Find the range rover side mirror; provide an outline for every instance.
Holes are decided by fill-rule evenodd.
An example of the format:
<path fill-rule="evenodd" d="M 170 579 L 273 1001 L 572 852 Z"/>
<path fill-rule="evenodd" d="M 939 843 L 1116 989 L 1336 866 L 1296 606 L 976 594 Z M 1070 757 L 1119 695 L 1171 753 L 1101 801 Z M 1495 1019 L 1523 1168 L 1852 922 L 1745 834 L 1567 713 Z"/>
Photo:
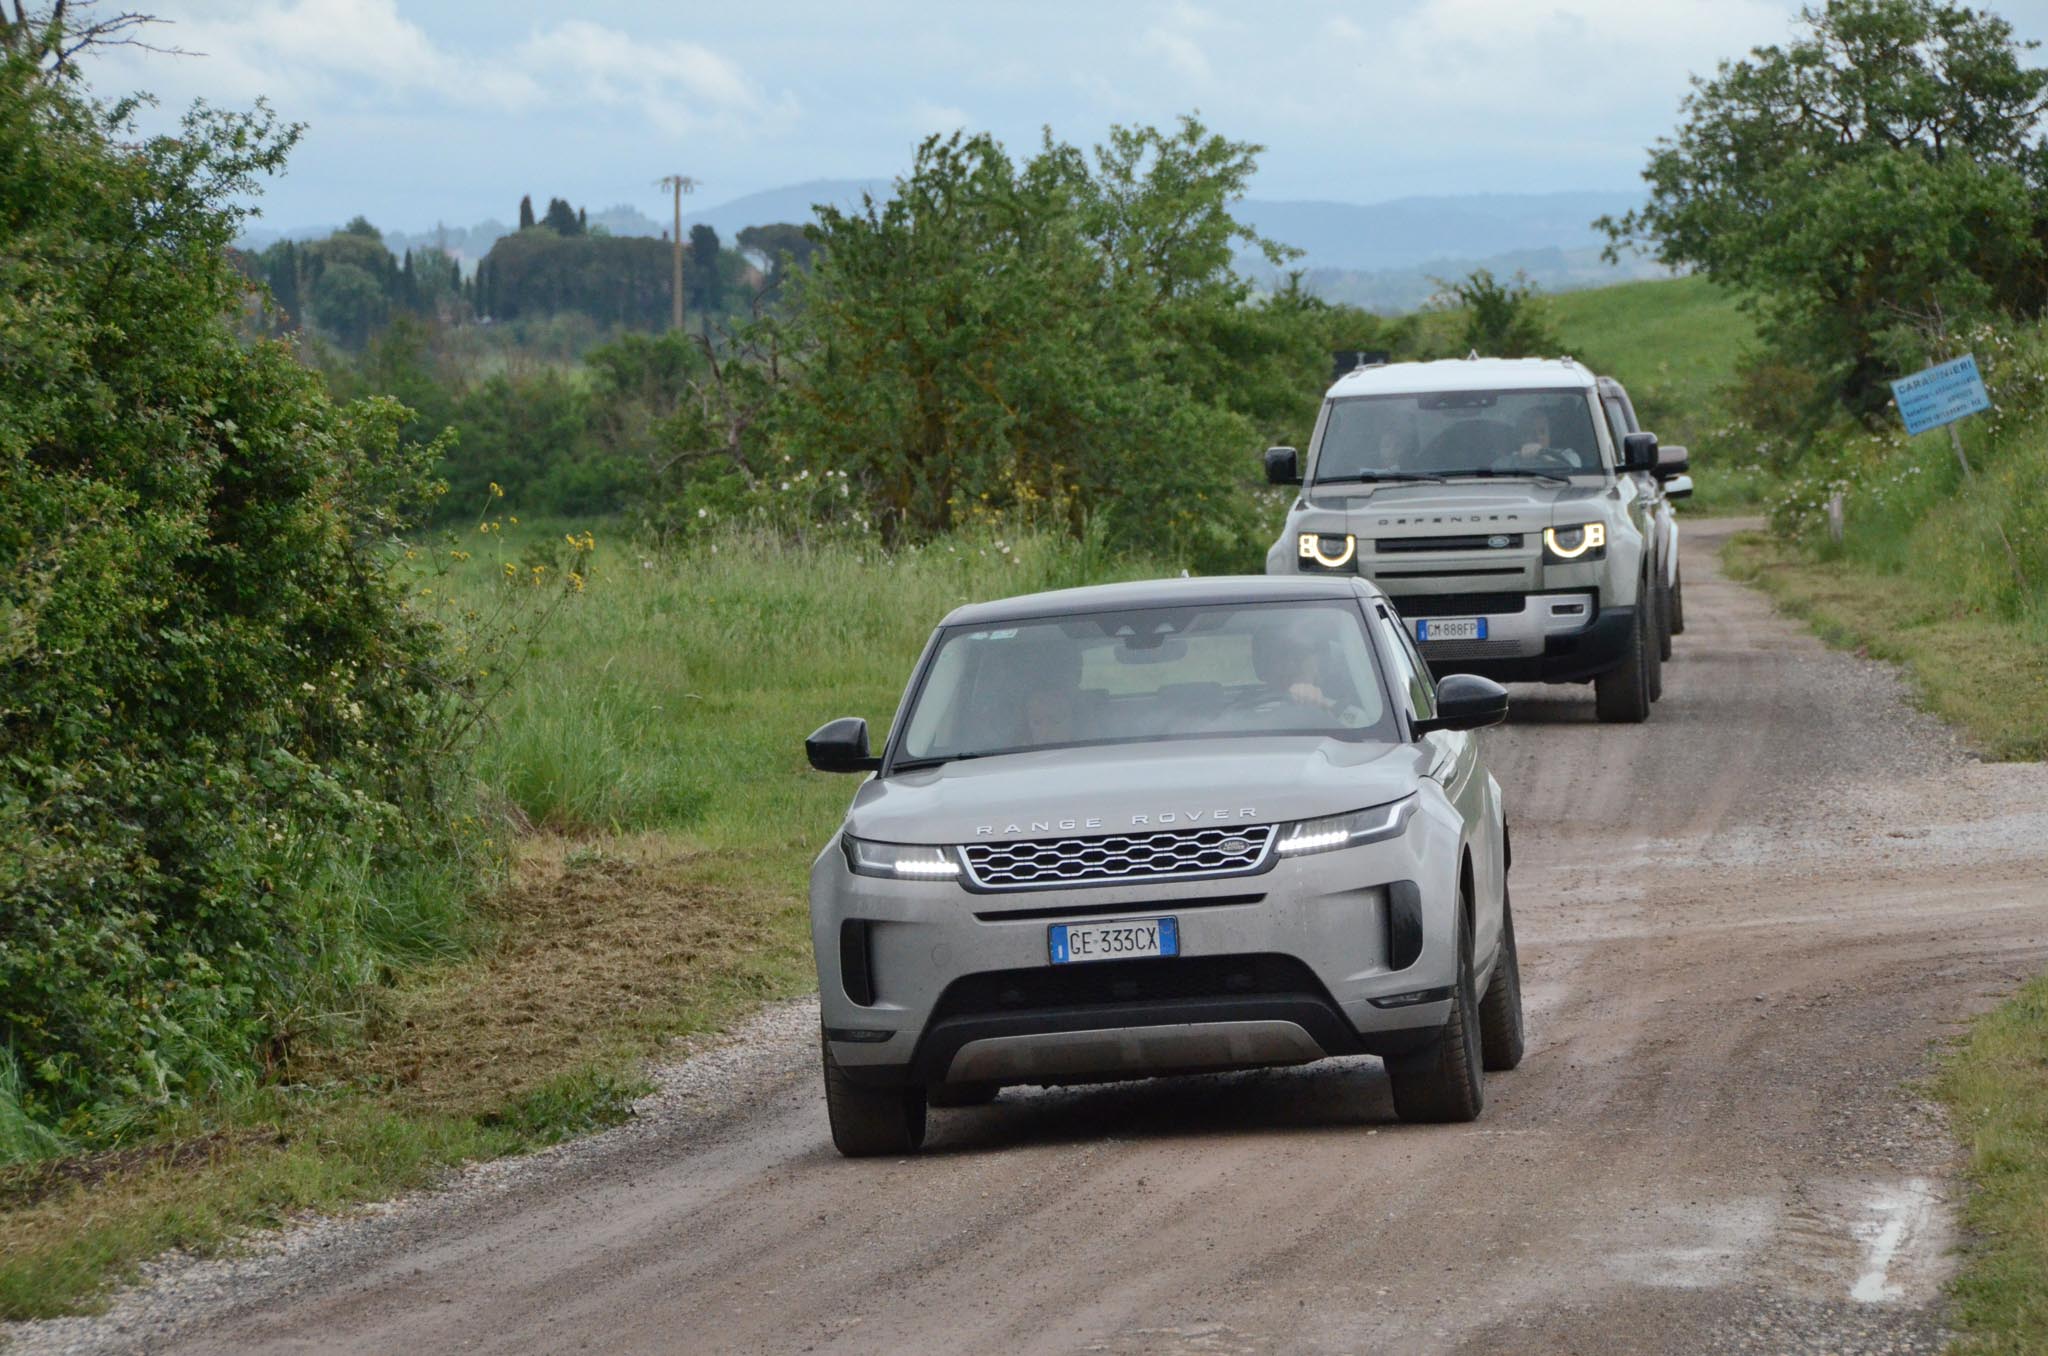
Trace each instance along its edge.
<path fill-rule="evenodd" d="M 1502 723 L 1508 714 L 1509 695 L 1505 688 L 1490 679 L 1471 674 L 1451 674 L 1440 680 L 1436 689 L 1437 714 L 1434 718 L 1412 722 L 1413 733 L 1418 737 L 1440 730 L 1472 730 Z"/>
<path fill-rule="evenodd" d="M 863 718 L 847 717 L 833 720 L 822 726 L 805 739 L 805 749 L 810 765 L 818 771 L 836 773 L 876 771 L 882 760 L 870 753 L 867 723 Z"/>
<path fill-rule="evenodd" d="M 1623 470 L 1630 472 L 1643 472 L 1656 470 L 1658 459 L 1658 443 L 1654 434 L 1647 432 L 1635 432 L 1624 435 L 1622 450 Z"/>
<path fill-rule="evenodd" d="M 1669 478 L 1689 471 L 1689 450 L 1681 445 L 1661 445 L 1658 450 L 1655 470 L 1660 479 L 1668 480 Z"/>
<path fill-rule="evenodd" d="M 1692 477 L 1688 474 L 1680 473 L 1666 479 L 1663 486 L 1665 497 L 1670 500 L 1688 499 L 1692 496 L 1694 488 Z"/>
<path fill-rule="evenodd" d="M 1286 486 L 1299 485 L 1302 480 L 1297 449 L 1282 446 L 1269 448 L 1264 455 L 1264 462 L 1267 479 L 1270 484 Z"/>

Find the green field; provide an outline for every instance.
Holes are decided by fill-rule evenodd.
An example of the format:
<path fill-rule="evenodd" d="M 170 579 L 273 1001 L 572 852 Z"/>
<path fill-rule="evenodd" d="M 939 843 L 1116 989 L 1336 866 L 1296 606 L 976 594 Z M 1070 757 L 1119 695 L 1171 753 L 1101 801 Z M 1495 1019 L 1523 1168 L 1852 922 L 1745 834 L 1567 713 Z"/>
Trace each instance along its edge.
<path fill-rule="evenodd" d="M 1748 447 L 1730 430 L 1725 393 L 1755 332 L 1751 317 L 1741 309 L 1737 297 L 1697 276 L 1562 293 L 1547 299 L 1569 351 L 1601 373 L 1616 377 L 1628 390 L 1642 422 L 1666 442 L 1688 446 L 1693 456 L 1696 491 L 1689 510 L 1704 513 L 1750 510 L 1759 502 L 1766 486 L 1762 473 L 1749 464 Z"/>

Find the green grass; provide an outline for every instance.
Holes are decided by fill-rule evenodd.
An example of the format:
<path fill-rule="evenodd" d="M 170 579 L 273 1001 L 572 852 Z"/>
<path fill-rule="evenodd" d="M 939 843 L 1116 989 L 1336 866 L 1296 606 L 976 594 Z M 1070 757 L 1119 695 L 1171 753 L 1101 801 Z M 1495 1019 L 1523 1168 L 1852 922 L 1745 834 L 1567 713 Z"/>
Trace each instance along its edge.
<path fill-rule="evenodd" d="M 805 894 L 808 863 L 841 816 L 855 782 L 809 771 L 802 737 L 832 716 L 863 715 L 882 739 L 911 665 L 933 625 L 957 603 L 1132 573 L 1066 541 L 975 536 L 889 558 L 864 547 L 728 534 L 674 555 L 644 555 L 601 529 L 583 592 L 569 595 L 539 635 L 485 734 L 479 765 L 485 799 L 517 827 L 510 861 L 480 880 L 473 919 L 428 929 L 416 968 L 370 985 L 352 1036 L 295 1051 L 275 1083 L 185 1114 L 129 1150 L 49 1158 L 47 1144 L 14 1146 L 41 1159 L 0 1170 L 0 1318 L 41 1317 L 90 1307 L 106 1285 L 167 1248 L 207 1250 L 305 1209 L 330 1210 L 422 1184 L 459 1162 L 510 1153 L 614 1123 L 627 1114 L 645 1062 L 678 1035 L 720 1029 L 764 1001 L 802 993 L 812 985 Z M 504 596 L 503 565 L 560 536 L 563 525 L 526 524 L 455 564 L 432 585 L 455 605 L 490 613 Z M 11 1066 L 0 1060 L 0 1148 L 29 1134 L 5 1115 Z M 458 930 L 474 939 L 468 953 L 450 953 L 444 937 Z"/>
<path fill-rule="evenodd" d="M 1936 1084 L 1969 1157 L 1966 1173 L 1971 1189 L 1961 1216 L 1967 1234 L 1963 1270 L 1952 1286 L 1953 1320 L 1962 1332 L 1954 1350 L 1961 1356 L 2017 1356 L 2048 1353 L 2048 977 L 2042 977 L 1976 1023 Z"/>
<path fill-rule="evenodd" d="M 1929 572 L 1891 572 L 1846 559 L 1823 560 L 1765 534 L 1737 534 L 1723 556 L 1733 576 L 1762 588 L 1785 611 L 1806 620 L 1826 643 L 1902 665 L 1921 705 L 1955 726 L 1981 755 L 1994 760 L 2048 759 L 2048 620 L 2037 614 L 2018 618 L 2003 617 Z"/>
<path fill-rule="evenodd" d="M 1689 513 L 1727 513 L 1753 510 L 1761 504 L 1770 482 L 1762 470 L 1748 462 L 1745 448 L 1730 435 L 1725 393 L 1755 332 L 1751 318 L 1740 309 L 1737 296 L 1696 276 L 1560 293 L 1547 298 L 1568 351 L 1602 374 L 1613 376 L 1627 388 L 1644 426 L 1658 433 L 1662 441 L 1687 446 L 1692 453 L 1695 496 L 1685 507 Z"/>

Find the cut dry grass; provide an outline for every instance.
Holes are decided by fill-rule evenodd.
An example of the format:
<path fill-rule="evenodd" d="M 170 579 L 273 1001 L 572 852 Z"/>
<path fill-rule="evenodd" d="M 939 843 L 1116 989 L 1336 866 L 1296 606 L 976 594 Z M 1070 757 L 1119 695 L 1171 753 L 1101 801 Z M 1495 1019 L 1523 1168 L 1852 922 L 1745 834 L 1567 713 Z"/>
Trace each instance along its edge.
<path fill-rule="evenodd" d="M 1937 1084 L 1969 1154 L 1970 1193 L 1962 1217 L 1968 1236 L 1964 1269 L 1952 1287 L 1955 1320 L 1963 1333 L 1955 1349 L 1961 1356 L 2040 1356 L 2048 1351 L 2048 977 L 2041 978 L 1976 1023 Z"/>
<path fill-rule="evenodd" d="M 134 1149 L 26 1165 L 0 1173 L 0 1317 L 23 1318 L 70 1312 L 90 1302 L 104 1281 L 171 1247 L 207 1251 L 249 1228 L 278 1224 L 297 1211 L 335 1209 L 419 1185 L 453 1164 L 527 1149 L 621 1121 L 642 1088 L 641 1061 L 678 1035 L 718 1029 L 762 1001 L 802 992 L 811 982 L 802 895 L 787 886 L 764 890 L 748 871 L 666 835 L 649 833 L 598 841 L 542 836 L 519 844 L 509 884 L 485 905 L 491 941 L 472 959 L 420 973 L 382 996 L 360 1045 L 309 1053 L 292 1065 L 286 1082 L 247 1102 L 194 1116 L 189 1130 Z"/>
<path fill-rule="evenodd" d="M 1921 574 L 1882 571 L 1851 560 L 1816 560 L 1798 549 L 1758 534 L 1741 534 L 1730 540 L 1724 557 L 1733 576 L 1761 587 L 1785 611 L 1806 620 L 1825 642 L 1902 665 L 1923 707 L 1957 727 L 1980 755 L 1996 761 L 2048 759 L 2048 623 L 2038 614 L 2007 619 Z"/>

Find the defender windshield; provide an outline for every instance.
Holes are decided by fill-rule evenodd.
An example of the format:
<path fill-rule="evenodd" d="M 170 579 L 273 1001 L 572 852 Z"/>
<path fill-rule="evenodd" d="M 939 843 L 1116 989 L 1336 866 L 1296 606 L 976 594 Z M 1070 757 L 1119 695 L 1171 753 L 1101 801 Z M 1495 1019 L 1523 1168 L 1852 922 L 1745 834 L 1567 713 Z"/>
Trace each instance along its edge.
<path fill-rule="evenodd" d="M 1392 730 L 1375 661 L 1357 605 L 1342 601 L 1159 608 L 953 628 L 943 637 L 911 710 L 894 766 L 1085 745 L 1296 734 L 1359 740 L 1391 738 Z"/>
<path fill-rule="evenodd" d="M 1575 388 L 1554 390 L 1467 391 L 1349 397 L 1332 401 L 1316 460 L 1314 482 L 1486 475 L 1568 476 L 1600 472 L 1603 464 L 1586 392 Z"/>

